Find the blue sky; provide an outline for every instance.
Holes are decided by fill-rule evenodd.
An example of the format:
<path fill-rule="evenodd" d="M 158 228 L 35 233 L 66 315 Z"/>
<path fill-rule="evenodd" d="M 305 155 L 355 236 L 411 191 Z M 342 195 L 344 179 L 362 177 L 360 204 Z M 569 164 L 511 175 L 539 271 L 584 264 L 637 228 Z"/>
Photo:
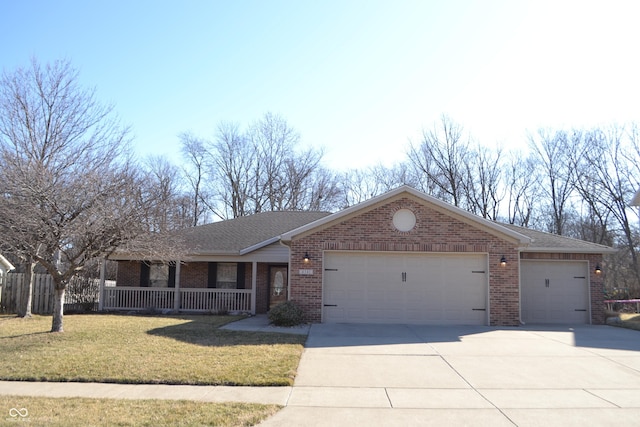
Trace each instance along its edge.
<path fill-rule="evenodd" d="M 43 62 L 66 57 L 79 69 L 83 85 L 95 86 L 100 100 L 113 103 L 121 119 L 132 127 L 138 154 L 164 154 L 176 160 L 179 156 L 179 132 L 188 131 L 210 138 L 220 120 L 249 124 L 269 112 L 280 114 L 302 135 L 302 146 L 324 147 L 326 166 L 340 170 L 382 163 L 388 165 L 404 158 L 409 141 L 418 141 L 423 128 L 430 128 L 443 113 L 460 123 L 485 145 L 524 146 L 526 132 L 542 127 L 589 126 L 640 119 L 640 24 L 640 1 L 409 1 L 405 0 L 237 1 L 94 1 L 0 0 L 0 69 L 9 70 L 28 64 L 31 55 Z"/>

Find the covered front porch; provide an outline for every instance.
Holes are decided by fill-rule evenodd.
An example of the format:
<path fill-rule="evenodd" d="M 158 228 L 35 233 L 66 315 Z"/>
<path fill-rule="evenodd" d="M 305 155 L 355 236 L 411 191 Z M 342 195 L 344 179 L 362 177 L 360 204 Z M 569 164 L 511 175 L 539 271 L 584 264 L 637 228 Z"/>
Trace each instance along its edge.
<path fill-rule="evenodd" d="M 119 260 L 115 282 L 101 281 L 99 303 L 99 311 L 146 311 L 202 313 L 219 314 L 236 313 L 256 314 L 265 313 L 274 305 L 287 300 L 288 292 L 288 265 L 281 262 L 269 262 L 247 261 L 236 259 L 218 259 L 214 261 L 196 261 L 165 263 L 145 261 Z"/>

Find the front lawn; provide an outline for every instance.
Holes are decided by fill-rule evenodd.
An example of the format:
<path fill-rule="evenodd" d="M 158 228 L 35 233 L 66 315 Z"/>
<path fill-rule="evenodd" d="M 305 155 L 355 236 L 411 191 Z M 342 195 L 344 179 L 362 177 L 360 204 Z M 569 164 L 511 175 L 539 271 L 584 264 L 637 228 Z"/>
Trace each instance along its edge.
<path fill-rule="evenodd" d="M 0 316 L 0 347 L 3 351 L 0 366 L 0 380 L 62 381 L 223 385 L 249 385 L 253 386 L 292 385 L 306 336 L 289 334 L 227 331 L 218 328 L 237 318 L 226 316 L 155 316 L 94 314 L 94 315 L 65 315 L 65 333 L 50 333 L 51 316 L 35 316 L 29 319 L 23 319 L 12 316 Z"/>
<path fill-rule="evenodd" d="M 211 403 L 165 400 L 128 400 L 73 398 L 57 398 L 6 396 L 0 396 L 0 425 L 24 426 L 74 427 L 97 426 L 151 426 L 155 427 L 172 426 L 254 426 L 281 409 L 276 405 L 267 405 L 236 403 Z"/>

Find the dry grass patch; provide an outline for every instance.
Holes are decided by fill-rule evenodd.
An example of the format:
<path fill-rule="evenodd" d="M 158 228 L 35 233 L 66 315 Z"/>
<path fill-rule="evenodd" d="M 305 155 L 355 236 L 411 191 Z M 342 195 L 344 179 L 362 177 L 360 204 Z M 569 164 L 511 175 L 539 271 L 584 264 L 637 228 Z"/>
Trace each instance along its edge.
<path fill-rule="evenodd" d="M 275 405 L 269 405 L 234 403 L 210 403 L 183 401 L 151 400 L 123 400 L 107 399 L 0 396 L 0 425 L 22 425 L 62 427 L 113 426 L 253 426 L 277 412 L 282 407 Z"/>
<path fill-rule="evenodd" d="M 65 333 L 49 333 L 51 317 L 36 316 L 28 320 L 7 316 L 0 317 L 0 345 L 4 359 L 0 366 L 0 380 L 68 381 L 221 385 L 292 385 L 306 336 L 287 334 L 229 331 L 218 329 L 224 324 L 237 319 L 229 316 L 178 316 L 174 317 L 111 315 L 87 315 L 65 316 Z"/>
<path fill-rule="evenodd" d="M 640 330 L 640 314 L 636 313 L 620 313 L 620 318 L 622 322 L 621 326 L 627 328 L 636 330 Z"/>

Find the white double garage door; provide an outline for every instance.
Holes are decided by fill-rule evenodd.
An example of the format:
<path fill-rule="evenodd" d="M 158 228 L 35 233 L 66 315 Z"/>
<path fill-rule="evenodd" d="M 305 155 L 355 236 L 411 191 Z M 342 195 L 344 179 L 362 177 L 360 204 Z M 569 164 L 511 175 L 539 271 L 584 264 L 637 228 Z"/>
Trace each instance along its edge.
<path fill-rule="evenodd" d="M 368 252 L 337 252 L 327 251 L 324 256 L 323 293 L 323 322 L 329 323 L 450 324 L 473 325 L 488 325 L 488 263 L 486 254 L 443 254 Z M 524 279 L 522 283 L 527 289 L 522 289 L 522 313 L 524 322 L 537 323 L 588 323 L 588 311 L 574 311 L 573 303 L 576 298 L 587 302 L 580 305 L 579 310 L 585 310 L 588 305 L 588 294 L 585 278 L 581 285 L 566 289 L 566 275 L 586 277 L 585 263 L 530 263 L 522 261 L 523 274 L 531 276 L 531 280 Z M 540 273 L 556 286 L 546 286 L 547 281 L 540 277 Z M 540 278 L 544 289 L 539 289 Z M 571 309 L 567 308 L 567 302 L 571 302 Z M 565 283 L 561 290 L 559 283 Z M 552 272 L 546 271 L 551 266 Z"/>

